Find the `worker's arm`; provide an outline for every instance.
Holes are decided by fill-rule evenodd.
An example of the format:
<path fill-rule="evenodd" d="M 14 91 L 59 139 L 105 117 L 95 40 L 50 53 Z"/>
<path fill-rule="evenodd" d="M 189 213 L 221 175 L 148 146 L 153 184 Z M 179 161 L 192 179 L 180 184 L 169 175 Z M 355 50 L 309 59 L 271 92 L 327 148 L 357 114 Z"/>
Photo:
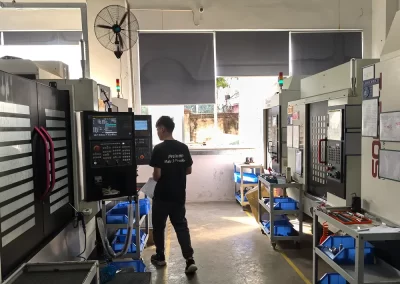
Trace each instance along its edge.
<path fill-rule="evenodd" d="M 161 172 L 162 160 L 161 151 L 160 153 L 158 146 L 154 147 L 149 165 L 152 167 L 153 167 L 153 179 L 158 182 L 161 177 Z"/>
<path fill-rule="evenodd" d="M 161 168 L 155 167 L 154 166 L 153 174 L 153 178 L 156 182 L 157 181 L 160 179 L 161 175 Z"/>
<path fill-rule="evenodd" d="M 190 153 L 189 149 L 187 147 L 186 156 L 186 175 L 188 175 L 192 174 L 192 169 L 193 161 L 191 156 Z"/>

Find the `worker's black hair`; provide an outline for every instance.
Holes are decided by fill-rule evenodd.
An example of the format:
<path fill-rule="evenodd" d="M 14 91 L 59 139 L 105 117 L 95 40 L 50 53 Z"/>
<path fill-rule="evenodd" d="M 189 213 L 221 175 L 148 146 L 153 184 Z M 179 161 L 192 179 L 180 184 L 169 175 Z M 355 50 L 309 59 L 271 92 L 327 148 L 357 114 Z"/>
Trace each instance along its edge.
<path fill-rule="evenodd" d="M 168 116 L 162 116 L 157 120 L 156 125 L 156 127 L 163 127 L 170 133 L 172 133 L 175 127 L 175 124 L 172 118 Z"/>

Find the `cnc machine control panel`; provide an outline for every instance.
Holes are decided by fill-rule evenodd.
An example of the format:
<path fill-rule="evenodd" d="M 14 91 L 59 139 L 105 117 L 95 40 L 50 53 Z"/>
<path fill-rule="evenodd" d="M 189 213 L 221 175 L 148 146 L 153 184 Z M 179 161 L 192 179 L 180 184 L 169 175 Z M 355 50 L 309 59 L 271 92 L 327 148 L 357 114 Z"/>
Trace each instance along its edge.
<path fill-rule="evenodd" d="M 149 165 L 152 153 L 152 126 L 151 115 L 135 115 L 135 137 L 136 157 L 136 161 L 137 165 Z"/>
<path fill-rule="evenodd" d="M 82 112 L 82 136 L 84 152 L 82 153 L 84 163 L 85 173 L 85 181 L 84 185 L 86 201 L 95 201 L 126 196 L 132 196 L 137 194 L 136 185 L 136 177 L 137 169 L 135 157 L 135 126 L 133 113 L 111 113 L 89 112 Z"/>
<path fill-rule="evenodd" d="M 127 141 L 109 142 L 91 142 L 92 148 L 91 146 L 92 167 L 98 167 L 96 168 L 105 167 L 132 165 L 132 141 L 126 140 Z"/>

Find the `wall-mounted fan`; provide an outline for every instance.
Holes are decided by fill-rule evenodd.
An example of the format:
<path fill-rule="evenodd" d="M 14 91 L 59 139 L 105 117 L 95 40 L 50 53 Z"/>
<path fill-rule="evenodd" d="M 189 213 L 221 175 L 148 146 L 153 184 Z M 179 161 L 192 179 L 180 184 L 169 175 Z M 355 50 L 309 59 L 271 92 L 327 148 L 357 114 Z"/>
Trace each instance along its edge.
<path fill-rule="evenodd" d="M 110 5 L 101 10 L 97 16 L 94 25 L 96 37 L 104 47 L 114 52 L 115 56 L 120 59 L 124 51 L 128 50 L 137 43 L 139 26 L 135 15 L 128 10 L 130 9 L 117 5 Z"/>

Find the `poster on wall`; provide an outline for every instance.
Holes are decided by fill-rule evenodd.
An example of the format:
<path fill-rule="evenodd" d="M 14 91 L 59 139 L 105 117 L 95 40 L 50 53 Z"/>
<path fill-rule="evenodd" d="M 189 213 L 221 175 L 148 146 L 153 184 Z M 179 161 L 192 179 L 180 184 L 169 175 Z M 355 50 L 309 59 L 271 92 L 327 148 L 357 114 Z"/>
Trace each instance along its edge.
<path fill-rule="evenodd" d="M 289 126 L 288 124 L 287 129 L 287 147 L 291 148 L 292 146 L 293 148 L 293 126 Z"/>
<path fill-rule="evenodd" d="M 380 80 L 379 78 L 375 78 L 375 67 L 376 66 L 373 65 L 363 68 L 363 99 L 367 99 L 377 97 L 381 96 L 380 95 L 380 90 L 379 86 Z"/>
<path fill-rule="evenodd" d="M 293 106 L 288 106 L 287 113 L 289 115 L 293 114 Z"/>
<path fill-rule="evenodd" d="M 367 137 L 377 137 L 378 133 L 378 121 L 379 103 L 378 98 L 373 99 L 363 100 L 362 105 L 362 136 Z"/>
<path fill-rule="evenodd" d="M 398 112 L 389 112 L 381 113 L 380 116 L 380 140 L 382 141 L 395 142 L 400 142 L 400 111 L 396 111 Z"/>
<path fill-rule="evenodd" d="M 295 122 L 295 120 L 299 120 L 300 118 L 300 113 L 298 112 L 294 112 L 292 116 L 292 118 Z"/>
<path fill-rule="evenodd" d="M 382 179 L 386 179 L 396 181 L 400 181 L 400 162 L 399 164 L 400 156 L 400 151 L 389 150 L 381 149 L 379 152 L 379 178 Z"/>

